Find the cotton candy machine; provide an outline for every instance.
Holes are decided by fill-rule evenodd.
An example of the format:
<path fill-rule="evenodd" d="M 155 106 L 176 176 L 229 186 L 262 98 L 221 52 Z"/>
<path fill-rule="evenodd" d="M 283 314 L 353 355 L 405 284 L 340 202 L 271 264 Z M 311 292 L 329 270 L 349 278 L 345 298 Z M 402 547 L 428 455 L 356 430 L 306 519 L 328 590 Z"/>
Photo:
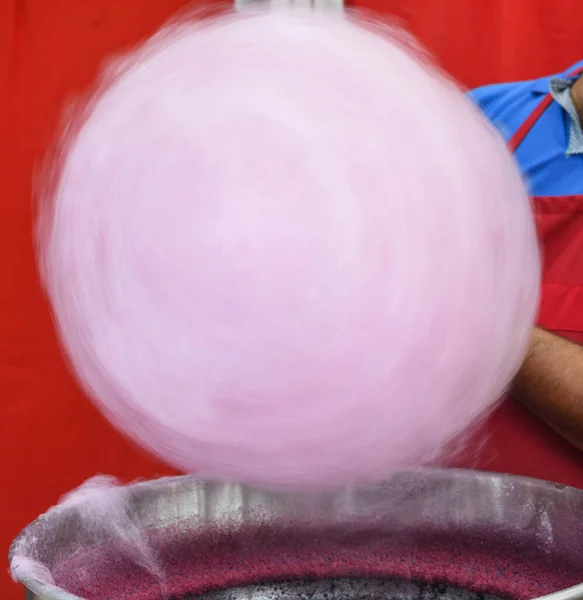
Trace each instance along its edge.
<path fill-rule="evenodd" d="M 486 600 L 508 599 L 523 600 L 552 594 L 553 600 L 574 600 L 583 597 L 583 491 L 535 480 L 466 471 L 427 469 L 401 473 L 382 485 L 315 496 L 270 494 L 235 485 L 202 482 L 185 476 L 130 485 L 127 515 L 135 527 L 145 534 L 155 567 L 129 551 L 125 539 L 112 537 L 110 529 L 83 520 L 73 507 L 54 508 L 27 527 L 14 542 L 10 550 L 11 573 L 26 587 L 32 599 L 76 600 L 80 598 L 110 600 L 202 599 L 207 600 Z"/>

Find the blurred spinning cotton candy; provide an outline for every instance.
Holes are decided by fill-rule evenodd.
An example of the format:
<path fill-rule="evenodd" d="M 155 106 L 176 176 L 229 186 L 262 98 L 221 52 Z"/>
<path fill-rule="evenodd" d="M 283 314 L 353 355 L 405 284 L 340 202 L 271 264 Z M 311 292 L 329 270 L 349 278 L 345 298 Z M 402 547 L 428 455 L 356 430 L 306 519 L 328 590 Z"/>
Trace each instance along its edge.
<path fill-rule="evenodd" d="M 503 393 L 522 361 L 538 303 L 539 255 L 529 201 L 511 157 L 498 136 L 455 85 L 437 71 L 402 33 L 355 16 L 296 12 L 262 12 L 175 23 L 110 72 L 94 98 L 70 127 L 41 218 L 41 266 L 63 344 L 84 387 L 117 427 L 174 466 L 210 477 L 290 489 L 355 484 L 387 476 L 395 470 L 438 460 L 448 442 L 485 414 Z"/>

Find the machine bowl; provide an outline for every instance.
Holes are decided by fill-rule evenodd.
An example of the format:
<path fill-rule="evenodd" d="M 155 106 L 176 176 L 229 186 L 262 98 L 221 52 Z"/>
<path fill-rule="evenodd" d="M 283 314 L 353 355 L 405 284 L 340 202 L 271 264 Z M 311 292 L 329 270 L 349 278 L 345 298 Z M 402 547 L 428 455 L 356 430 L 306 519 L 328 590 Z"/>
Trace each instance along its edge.
<path fill-rule="evenodd" d="M 27 589 L 28 598 L 36 600 L 179 600 L 194 598 L 202 600 L 524 600 L 543 597 L 554 600 L 583 600 L 583 491 L 528 478 L 452 469 L 421 469 L 402 472 L 375 486 L 317 494 L 269 493 L 239 485 L 204 481 L 191 477 L 174 477 L 132 484 L 127 487 L 127 517 L 148 543 L 155 566 L 149 566 L 107 527 L 86 522 L 74 506 L 57 505 L 28 526 L 13 542 L 9 555 L 12 576 Z"/>

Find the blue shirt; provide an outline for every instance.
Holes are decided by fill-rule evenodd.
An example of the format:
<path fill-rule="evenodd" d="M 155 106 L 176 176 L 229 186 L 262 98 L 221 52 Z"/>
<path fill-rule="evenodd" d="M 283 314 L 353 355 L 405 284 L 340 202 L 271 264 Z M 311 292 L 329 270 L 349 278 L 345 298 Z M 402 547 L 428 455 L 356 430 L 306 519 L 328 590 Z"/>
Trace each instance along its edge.
<path fill-rule="evenodd" d="M 583 195 L 583 153 L 569 152 L 572 120 L 567 110 L 556 101 L 550 105 L 527 135 L 516 151 L 515 156 L 526 179 L 531 196 L 556 196 Z M 477 104 L 508 141 L 551 89 L 551 80 L 556 79 L 566 79 L 568 73 L 583 65 L 582 60 L 560 74 L 529 81 L 488 85 L 469 92 L 469 97 Z"/>

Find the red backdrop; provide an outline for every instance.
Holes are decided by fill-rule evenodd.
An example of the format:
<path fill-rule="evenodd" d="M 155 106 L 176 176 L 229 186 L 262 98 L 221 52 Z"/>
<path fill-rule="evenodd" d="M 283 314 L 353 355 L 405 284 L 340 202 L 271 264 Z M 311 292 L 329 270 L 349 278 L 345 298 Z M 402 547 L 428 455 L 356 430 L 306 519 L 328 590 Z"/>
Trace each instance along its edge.
<path fill-rule="evenodd" d="M 65 101 L 90 84 L 105 56 L 126 49 L 155 30 L 164 20 L 187 3 L 183 0 L 0 0 L 0 198 L 3 204 L 0 225 L 0 484 L 2 495 L 0 515 L 0 560 L 17 531 L 58 500 L 59 496 L 96 473 L 114 474 L 126 480 L 168 473 L 168 469 L 145 456 L 115 433 L 84 397 L 68 373 L 57 346 L 47 305 L 42 296 L 35 268 L 32 243 L 31 196 L 35 169 L 53 134 Z M 583 5 L 580 0 L 355 0 L 356 5 L 395 15 L 435 53 L 444 67 L 467 86 L 543 75 L 563 68 L 583 56 Z M 9 600 L 23 598 L 23 593 L 4 575 L 0 582 L 0 597 Z"/>

